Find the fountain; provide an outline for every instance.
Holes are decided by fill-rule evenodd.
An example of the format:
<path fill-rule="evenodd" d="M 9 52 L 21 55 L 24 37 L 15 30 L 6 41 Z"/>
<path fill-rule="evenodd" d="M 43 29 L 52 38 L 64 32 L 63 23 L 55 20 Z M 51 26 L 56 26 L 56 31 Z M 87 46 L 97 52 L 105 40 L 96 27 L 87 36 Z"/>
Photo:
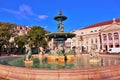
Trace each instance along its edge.
<path fill-rule="evenodd" d="M 47 79 L 52 80 L 120 80 L 120 56 L 116 55 L 99 55 L 95 53 L 95 45 L 93 45 L 92 44 L 91 49 L 89 54 L 85 54 L 79 55 L 81 57 L 79 57 L 72 55 L 72 59 L 70 56 L 69 58 L 66 52 L 65 54 L 64 47 L 64 43 L 67 38 L 71 38 L 75 36 L 75 34 L 64 32 L 63 29 L 64 29 L 62 21 L 67 19 L 67 17 L 63 16 L 62 17 L 62 13 L 60 10 L 58 17 L 57 15 L 54 19 L 58 21 L 59 22 L 58 27 L 58 32 L 46 34 L 47 38 L 51 39 L 53 38 L 57 43 L 57 45 L 53 51 L 56 53 L 51 55 L 56 57 L 54 57 L 50 58 L 50 55 L 46 56 L 42 55 L 44 53 L 40 53 L 41 56 L 31 55 L 31 50 L 29 46 L 26 46 L 26 51 L 27 53 L 24 59 L 24 55 L 20 56 L 1 56 L 0 59 L 0 79 L 5 80 L 49 80 Z M 24 65 L 24 61 L 33 61 L 33 62 L 32 66 L 30 63 L 30 67 Z M 40 47 L 41 51 L 43 51 L 43 48 Z M 41 59 L 39 62 L 39 58 Z M 43 57 L 44 59 L 40 58 Z M 62 56 L 62 57 L 60 56 L 61 54 Z M 95 64 L 98 63 L 100 64 Z M 31 57 L 33 56 L 33 58 Z M 100 61 L 99 59 L 100 57 Z M 57 55 L 59 56 L 56 56 Z M 45 57 L 47 58 L 44 58 Z"/>
<path fill-rule="evenodd" d="M 58 62 L 63 62 L 70 59 L 68 55 L 67 57 L 67 54 L 65 52 L 65 44 L 64 44 L 67 39 L 67 38 L 71 38 L 75 36 L 75 34 L 67 32 L 64 32 L 64 24 L 61 22 L 67 19 L 67 17 L 62 15 L 62 11 L 59 11 L 58 16 L 55 16 L 54 18 L 57 22 L 58 20 L 58 32 L 55 32 L 46 34 L 47 38 L 50 39 L 54 39 L 54 40 L 56 43 L 55 47 L 54 52 L 57 56 L 58 57 L 54 57 L 54 59 L 60 61 Z M 50 60 L 50 57 L 48 57 L 48 60 Z M 72 58 L 74 58 L 73 56 Z"/>

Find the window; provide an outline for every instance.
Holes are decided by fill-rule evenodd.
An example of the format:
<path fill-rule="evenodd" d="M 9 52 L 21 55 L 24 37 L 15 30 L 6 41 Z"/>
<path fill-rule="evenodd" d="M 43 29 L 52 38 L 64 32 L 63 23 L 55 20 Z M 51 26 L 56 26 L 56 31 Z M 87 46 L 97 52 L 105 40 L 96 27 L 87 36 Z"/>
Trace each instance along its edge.
<path fill-rule="evenodd" d="M 93 32 L 92 30 L 91 32 Z"/>
<path fill-rule="evenodd" d="M 97 42 L 97 37 L 95 40 L 96 44 Z"/>
<path fill-rule="evenodd" d="M 19 28 L 22 29 L 22 27 Z"/>
<path fill-rule="evenodd" d="M 112 40 L 112 34 L 110 33 L 108 33 L 108 39 L 111 40 Z"/>
<path fill-rule="evenodd" d="M 115 40 L 119 39 L 119 35 L 116 31 L 114 34 L 114 38 Z"/>
<path fill-rule="evenodd" d="M 83 34 L 83 32 L 80 33 Z"/>
<path fill-rule="evenodd" d="M 94 32 L 97 32 L 97 30 L 94 30 Z"/>
<path fill-rule="evenodd" d="M 105 34 L 103 34 L 103 40 L 106 41 L 107 39 L 107 35 Z"/>
<path fill-rule="evenodd" d="M 93 39 L 91 39 L 91 43 L 93 44 Z"/>
<path fill-rule="evenodd" d="M 119 44 L 118 44 L 116 45 L 115 46 L 115 47 L 119 47 Z"/>
<path fill-rule="evenodd" d="M 109 48 L 113 48 L 113 45 L 109 45 Z"/>

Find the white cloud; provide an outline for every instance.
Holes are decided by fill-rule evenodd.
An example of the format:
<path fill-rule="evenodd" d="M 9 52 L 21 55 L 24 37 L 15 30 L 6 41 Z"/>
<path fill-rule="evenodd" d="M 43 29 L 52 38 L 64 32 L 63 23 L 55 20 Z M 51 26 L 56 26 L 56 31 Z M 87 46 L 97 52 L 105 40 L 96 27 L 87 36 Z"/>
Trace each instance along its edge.
<path fill-rule="evenodd" d="M 10 13 L 19 14 L 19 12 L 17 11 L 12 10 L 4 8 L 2 8 L 2 10 Z"/>
<path fill-rule="evenodd" d="M 20 11 L 11 10 L 11 9 L 2 8 L 2 10 L 12 14 L 16 16 L 16 15 L 22 18 L 27 18 L 27 16 L 25 15 Z"/>
<path fill-rule="evenodd" d="M 19 6 L 19 12 L 28 14 L 29 15 L 35 15 L 30 7 L 26 5 L 23 5 Z"/>
<path fill-rule="evenodd" d="M 39 15 L 38 18 L 41 19 L 45 19 L 49 17 L 46 15 Z"/>
<path fill-rule="evenodd" d="M 49 16 L 45 15 L 38 15 L 32 11 L 32 8 L 30 6 L 26 5 L 22 4 L 24 5 L 20 5 L 18 9 L 19 10 L 14 10 L 10 9 L 2 8 L 2 11 L 4 11 L 12 14 L 18 17 L 26 19 L 30 18 L 31 17 L 36 19 L 34 20 L 41 19 L 39 20 L 45 19 Z"/>
<path fill-rule="evenodd" d="M 41 26 L 45 29 L 49 27 L 47 26 Z"/>

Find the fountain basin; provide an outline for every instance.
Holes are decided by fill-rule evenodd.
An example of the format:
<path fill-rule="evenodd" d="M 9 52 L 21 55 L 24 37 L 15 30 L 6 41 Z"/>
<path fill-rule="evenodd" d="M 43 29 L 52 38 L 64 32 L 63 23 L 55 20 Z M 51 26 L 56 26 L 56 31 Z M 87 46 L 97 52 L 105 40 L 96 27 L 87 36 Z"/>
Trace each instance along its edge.
<path fill-rule="evenodd" d="M 118 64 L 119 65 L 106 66 L 94 68 L 82 68 L 66 69 L 40 69 L 42 68 L 37 69 L 29 68 L 17 67 L 13 66 L 1 65 L 0 63 L 0 77 L 7 79 L 14 80 L 16 79 L 21 80 L 49 80 L 47 79 L 52 80 L 91 80 L 89 79 L 96 80 L 117 80 L 115 79 L 119 80 L 120 78 L 120 65 Z M 110 57 L 108 58 L 115 58 L 117 57 L 112 55 L 110 56 L 105 56 L 106 58 Z M 102 56 L 104 56 L 103 54 Z"/>

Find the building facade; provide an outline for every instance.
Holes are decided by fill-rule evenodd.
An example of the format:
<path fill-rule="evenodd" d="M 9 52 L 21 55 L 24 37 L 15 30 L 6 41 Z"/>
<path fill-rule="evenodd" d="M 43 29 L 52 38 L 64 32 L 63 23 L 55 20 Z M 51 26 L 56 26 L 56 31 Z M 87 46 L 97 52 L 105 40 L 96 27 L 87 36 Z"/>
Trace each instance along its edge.
<path fill-rule="evenodd" d="M 96 50 L 97 48 L 96 52 L 106 52 L 111 48 L 113 48 L 120 47 L 120 19 L 114 19 L 112 20 L 103 22 L 92 25 L 78 30 L 73 31 L 71 32 L 76 34 L 76 37 L 72 38 L 73 39 L 68 39 L 65 43 L 67 47 L 71 47 L 69 48 L 75 47 L 79 49 L 80 49 L 81 53 L 83 51 L 87 51 L 89 52 L 91 48 L 92 45 L 96 45 Z"/>
<path fill-rule="evenodd" d="M 16 30 L 16 34 L 19 36 L 22 36 L 27 35 L 28 31 L 32 28 L 28 26 L 17 26 Z"/>
<path fill-rule="evenodd" d="M 31 28 L 32 27 L 24 26 L 18 26 L 14 28 L 14 32 L 15 30 L 14 34 L 17 36 L 23 36 L 28 34 L 28 32 Z M 16 37 L 11 37 L 9 40 L 10 43 L 14 42 L 14 38 Z"/>

